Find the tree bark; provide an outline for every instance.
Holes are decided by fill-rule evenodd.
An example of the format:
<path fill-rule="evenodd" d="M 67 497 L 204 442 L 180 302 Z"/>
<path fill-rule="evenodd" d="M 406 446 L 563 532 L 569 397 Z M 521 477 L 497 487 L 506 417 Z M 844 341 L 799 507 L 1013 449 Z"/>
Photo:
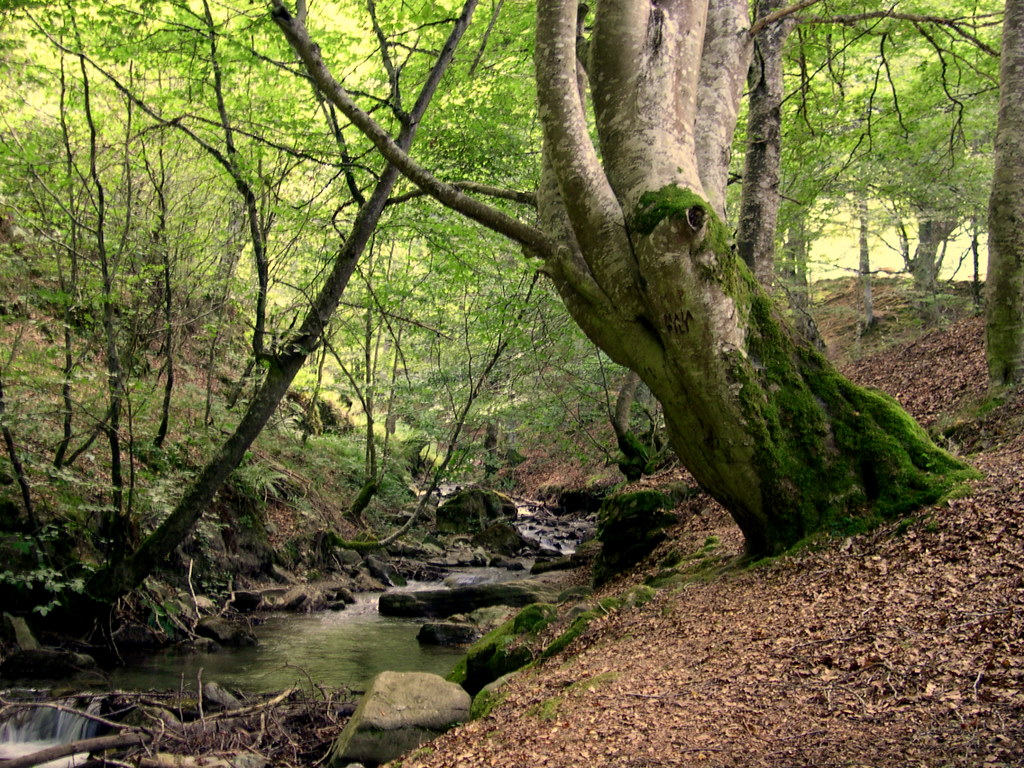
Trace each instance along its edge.
<path fill-rule="evenodd" d="M 704 196 L 695 160 L 680 157 L 695 146 L 691 139 L 698 118 L 693 93 L 700 79 L 693 59 L 700 56 L 704 15 L 698 3 L 657 6 L 629 0 L 599 4 L 590 49 L 594 104 L 604 165 L 591 145 L 575 83 L 576 4 L 570 0 L 541 0 L 538 6 L 536 61 L 542 129 L 558 195 L 542 195 L 542 221 L 567 220 L 573 240 L 548 258 L 548 269 L 578 324 L 612 359 L 638 372 L 663 405 L 673 448 L 703 487 L 727 507 L 744 532 L 750 554 L 777 553 L 814 531 L 842 526 L 847 519 L 897 514 L 940 497 L 964 466 L 931 444 L 925 433 L 888 397 L 855 387 L 836 373 L 820 354 L 795 340 L 744 263 L 729 247 L 727 230 Z"/>
<path fill-rule="evenodd" d="M 750 554 L 778 553 L 813 532 L 904 512 L 937 499 L 970 470 L 935 446 L 890 397 L 858 388 L 842 378 L 818 352 L 795 340 L 769 298 L 731 247 L 718 201 L 707 201 L 704 187 L 724 191 L 727 169 L 720 156 L 710 158 L 695 126 L 706 121 L 700 107 L 722 97 L 724 83 L 741 82 L 748 67 L 746 57 L 719 58 L 709 21 L 737 8 L 737 0 L 694 0 L 653 4 L 646 0 L 603 0 L 597 7 L 588 70 L 601 153 L 592 145 L 576 56 L 579 25 L 577 0 L 539 0 L 535 52 L 539 113 L 544 142 L 538 199 L 540 230 L 516 221 L 442 183 L 395 146 L 330 78 L 309 41 L 289 38 L 322 91 L 412 182 L 447 206 L 519 242 L 544 259 L 545 269 L 577 323 L 613 360 L 637 372 L 663 406 L 669 435 L 677 454 L 701 485 L 729 510 L 744 533 Z M 707 128 L 718 139 L 734 130 L 733 122 Z M 733 103 L 715 115 L 735 115 Z"/>
<path fill-rule="evenodd" d="M 859 232 L 859 268 L 864 312 L 863 321 L 863 328 L 865 332 L 871 329 L 875 323 L 875 318 L 873 310 L 872 279 L 870 264 L 869 235 L 869 215 L 867 201 L 862 199 L 858 206 Z"/>
<path fill-rule="evenodd" d="M 936 298 L 938 290 L 938 277 L 941 266 L 940 250 L 960 222 L 938 215 L 922 213 L 918 221 L 918 243 L 910 264 L 915 287 L 921 303 L 921 313 L 924 320 L 933 324 L 938 321 L 938 308 L 936 304 Z"/>
<path fill-rule="evenodd" d="M 749 107 L 746 151 L 744 161 L 743 188 L 738 225 L 737 246 L 740 256 L 762 284 L 770 288 L 774 278 L 776 232 L 780 202 L 782 103 L 784 94 L 782 53 L 786 40 L 794 20 L 787 18 L 764 26 L 755 37 L 754 55 L 749 74 Z M 764 18 L 786 6 L 785 0 L 757 0 L 756 17 Z"/>
<path fill-rule="evenodd" d="M 240 463 L 249 447 L 273 414 L 305 360 L 317 348 L 362 253 L 373 234 L 398 175 L 396 167 L 388 165 L 381 174 L 372 194 L 359 209 L 348 237 L 336 257 L 331 271 L 298 329 L 269 360 L 267 372 L 236 429 L 210 460 L 169 515 L 130 556 L 96 572 L 86 585 L 85 594 L 94 601 L 109 603 L 137 586 L 160 563 L 166 560 L 203 514 L 228 476 Z M 416 104 L 395 143 L 406 152 L 413 142 L 420 121 L 470 21 L 478 0 L 467 0 L 438 59 L 422 87 Z M 286 34 L 297 31 L 296 22 L 290 15 L 277 13 L 274 18 Z"/>
<path fill-rule="evenodd" d="M 1024 378 L 1024 104 L 1021 99 L 1024 88 L 1024 0 L 1006 0 L 1000 73 L 1000 103 L 995 148 L 995 168 L 989 204 L 989 251 L 986 293 L 986 342 L 990 386 L 995 390 L 1020 383 Z"/>

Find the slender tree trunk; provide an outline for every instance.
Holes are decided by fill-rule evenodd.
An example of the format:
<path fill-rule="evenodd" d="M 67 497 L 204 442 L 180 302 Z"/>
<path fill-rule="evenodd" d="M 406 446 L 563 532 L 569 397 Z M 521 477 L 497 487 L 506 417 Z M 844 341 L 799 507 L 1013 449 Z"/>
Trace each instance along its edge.
<path fill-rule="evenodd" d="M 373 234 L 398 176 L 397 168 L 389 164 L 381 174 L 372 194 L 360 208 L 348 236 L 334 261 L 332 269 L 298 329 L 270 359 L 267 372 L 236 429 L 210 460 L 169 515 L 130 557 L 111 564 L 96 573 L 86 585 L 86 595 L 92 600 L 108 603 L 139 585 L 159 563 L 164 562 L 197 522 L 229 475 L 240 463 L 249 447 L 271 417 L 307 358 L 318 346 L 359 259 Z M 413 141 L 418 126 L 466 28 L 477 5 L 477 0 L 467 0 L 438 59 L 422 87 L 418 98 L 395 143 L 407 152 Z M 273 17 L 289 39 L 305 34 L 305 29 L 288 13 L 278 6 Z"/>
<path fill-rule="evenodd" d="M 628 371 L 617 395 L 612 420 L 612 425 L 618 447 L 622 455 L 618 462 L 618 467 L 628 481 L 632 482 L 641 478 L 648 469 L 650 458 L 650 451 L 630 428 L 630 418 L 632 407 L 642 379 L 633 371 Z"/>
<path fill-rule="evenodd" d="M 867 201 L 862 199 L 858 206 L 859 232 L 859 269 L 864 311 L 863 320 L 863 331 L 866 332 L 872 328 L 876 322 L 873 309 L 872 282 L 872 274 L 870 264 L 869 237 L 869 215 Z"/>
<path fill-rule="evenodd" d="M 32 499 L 31 488 L 28 478 L 18 452 L 12 431 L 9 426 L 6 419 L 6 403 L 4 389 L 3 371 L 0 371 L 0 428 L 10 462 L 21 491 L 23 505 L 28 523 L 32 532 L 36 532 L 39 526 Z"/>
<path fill-rule="evenodd" d="M 123 374 L 118 346 L 116 310 L 116 298 L 114 292 L 114 269 L 106 241 L 107 213 L 104 185 L 98 171 L 98 130 L 93 116 L 88 72 L 84 57 L 80 59 L 83 87 L 83 103 L 86 122 L 89 130 L 89 177 L 94 190 L 96 211 L 95 246 L 101 272 L 102 322 L 105 340 L 105 354 L 107 374 L 108 406 L 106 428 L 110 458 L 111 508 L 105 515 L 100 532 L 106 541 L 107 556 L 113 562 L 119 561 L 126 553 L 131 541 L 131 525 L 124 504 L 123 456 L 120 432 L 124 390 Z"/>
<path fill-rule="evenodd" d="M 172 270 L 171 251 L 166 237 L 167 203 L 165 194 L 166 180 L 166 167 L 164 161 L 162 147 L 158 147 L 158 167 L 154 169 L 146 161 L 157 202 L 157 224 L 151 236 L 152 242 L 160 257 L 162 278 L 162 304 L 164 328 L 162 350 L 164 356 L 163 371 L 165 377 L 159 423 L 153 443 L 156 448 L 162 447 L 169 429 L 171 405 L 174 383 L 175 368 L 174 353 Z"/>
<path fill-rule="evenodd" d="M 938 279 L 942 261 L 940 254 L 944 253 L 943 246 L 960 222 L 922 213 L 918 223 L 918 243 L 910 263 L 915 289 L 919 299 L 921 316 L 930 325 L 938 322 L 939 316 L 937 303 Z"/>
<path fill-rule="evenodd" d="M 1024 0 L 1006 0 L 1001 60 L 1000 103 L 995 149 L 995 168 L 989 204 L 989 252 L 986 292 L 986 341 L 990 386 L 996 390 L 1024 381 L 1024 105 L 1020 96 L 1024 91 Z"/>
<path fill-rule="evenodd" d="M 75 197 L 75 163 L 67 117 L 67 89 L 64 57 L 62 53 L 60 61 L 60 83 L 59 110 L 62 144 L 64 152 L 64 179 L 67 189 L 68 232 L 70 240 L 68 249 L 70 274 L 66 276 L 59 253 L 58 258 L 59 280 L 65 303 L 63 314 L 63 359 L 61 394 L 62 437 L 55 452 L 53 463 L 57 470 L 64 466 L 65 457 L 74 436 L 73 423 L 74 407 L 72 381 L 75 365 L 72 329 L 75 323 L 74 312 L 77 306 L 79 273 L 78 260 L 78 220 L 73 214 L 76 208 Z"/>
<path fill-rule="evenodd" d="M 753 58 L 749 75 L 749 105 L 746 152 L 744 161 L 743 190 L 738 225 L 737 246 L 740 256 L 762 284 L 770 288 L 774 279 L 775 243 L 780 200 L 782 103 L 784 94 L 783 75 L 783 47 L 794 22 L 788 19 L 765 25 L 755 37 Z M 756 18 L 763 18 L 787 5 L 787 0 L 759 0 L 756 4 Z"/>
<path fill-rule="evenodd" d="M 826 347 L 811 313 L 811 300 L 807 261 L 809 246 L 806 230 L 806 215 L 802 210 L 788 230 L 783 250 L 782 272 L 787 284 L 787 293 L 792 314 L 794 327 L 798 337 L 820 351 L 824 351 Z"/>
<path fill-rule="evenodd" d="M 208 2 L 203 1 L 204 19 L 206 23 L 212 69 L 214 80 L 213 84 L 224 140 L 226 167 L 244 204 L 245 215 L 257 278 L 257 291 L 252 342 L 253 359 L 260 359 L 264 353 L 265 345 L 267 303 L 269 287 L 269 267 L 266 237 L 260 224 L 259 209 L 256 193 L 239 164 L 234 131 L 224 96 L 225 87 L 218 49 L 218 33 Z"/>
<path fill-rule="evenodd" d="M 982 282 L 980 272 L 980 253 L 979 228 L 977 220 L 972 220 L 971 229 L 972 277 L 972 301 L 976 315 L 982 313 Z"/>

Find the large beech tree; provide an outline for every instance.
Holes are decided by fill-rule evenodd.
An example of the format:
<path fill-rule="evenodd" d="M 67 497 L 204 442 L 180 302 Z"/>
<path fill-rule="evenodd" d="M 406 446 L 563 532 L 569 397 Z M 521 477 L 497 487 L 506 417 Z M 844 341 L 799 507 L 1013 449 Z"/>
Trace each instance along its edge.
<path fill-rule="evenodd" d="M 318 87 L 409 179 L 442 203 L 522 243 L 542 264 L 577 323 L 611 358 L 637 372 L 662 404 L 674 450 L 701 485 L 727 508 L 744 532 L 750 554 L 776 553 L 812 532 L 855 518 L 897 514 L 938 498 L 966 471 L 963 465 L 936 447 L 890 397 L 855 386 L 839 375 L 820 354 L 797 341 L 732 245 L 724 217 L 729 153 L 754 36 L 760 28 L 811 4 L 806 0 L 763 17 L 751 28 L 747 0 L 598 0 L 591 23 L 575 0 L 538 1 L 534 66 L 544 143 L 538 226 L 520 221 L 435 178 L 393 142 L 334 79 L 303 24 L 278 0 L 273 15 Z M 595 127 L 588 123 L 587 99 L 592 100 Z"/>
<path fill-rule="evenodd" d="M 987 279 L 986 331 L 990 384 L 997 389 L 1024 381 L 1024 103 L 1020 97 L 1024 86 L 1024 0 L 1006 0 L 1000 78 L 1000 103 L 995 151 L 995 167 L 989 207 L 989 257 Z"/>

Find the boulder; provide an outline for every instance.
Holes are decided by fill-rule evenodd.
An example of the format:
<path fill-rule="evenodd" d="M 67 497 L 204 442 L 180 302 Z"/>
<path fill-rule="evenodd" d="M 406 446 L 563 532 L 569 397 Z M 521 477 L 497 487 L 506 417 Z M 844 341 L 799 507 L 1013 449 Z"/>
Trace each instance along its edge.
<path fill-rule="evenodd" d="M 444 533 L 475 533 L 485 529 L 494 522 L 514 520 L 516 516 L 516 508 L 511 499 L 495 492 L 477 488 L 472 488 L 461 491 L 453 496 L 438 508 L 436 522 L 437 531 Z"/>
<path fill-rule="evenodd" d="M 378 609 L 382 615 L 413 617 L 444 618 L 459 613 L 466 613 L 484 607 L 500 605 L 518 607 L 540 602 L 552 602 L 557 599 L 557 590 L 548 584 L 532 580 L 521 580 L 499 583 L 478 584 L 450 589 L 425 590 L 413 592 L 386 592 L 379 598 Z"/>
<path fill-rule="evenodd" d="M 11 679 L 27 678 L 48 679 L 71 678 L 84 671 L 90 671 L 96 669 L 96 662 L 91 656 L 64 650 L 38 648 L 33 650 L 19 650 L 7 657 L 0 666 L 0 677 Z"/>
<path fill-rule="evenodd" d="M 365 565 L 371 576 L 372 576 L 386 586 L 393 587 L 405 586 L 406 581 L 387 560 L 375 555 L 368 555 L 365 560 Z"/>
<path fill-rule="evenodd" d="M 301 585 L 290 588 L 278 597 L 268 601 L 268 606 L 274 610 L 293 612 L 311 612 L 322 609 L 326 602 L 324 595 L 315 587 L 307 585 Z"/>
<path fill-rule="evenodd" d="M 455 724 L 468 721 L 471 701 L 466 691 L 436 675 L 425 673 L 383 672 L 376 677 L 333 747 L 330 764 L 331 768 L 342 768 L 355 761 L 368 765 L 377 765 L 394 759 L 443 733 Z"/>
<path fill-rule="evenodd" d="M 475 641 L 480 635 L 479 630 L 471 624 L 454 622 L 433 622 L 423 624 L 417 635 L 418 642 L 424 645 L 448 646 L 467 645 Z"/>
<path fill-rule="evenodd" d="M 594 582 L 597 586 L 605 583 L 618 574 L 637 564 L 667 538 L 664 529 L 677 522 L 677 518 L 666 510 L 671 509 L 674 503 L 668 496 L 654 491 L 640 491 L 606 498 L 602 504 L 598 517 L 597 538 L 602 545 L 593 565 Z"/>
<path fill-rule="evenodd" d="M 517 555 L 521 549 L 528 547 L 528 543 L 512 525 L 506 522 L 495 522 L 472 536 L 472 544 L 493 553 L 509 557 Z"/>
<path fill-rule="evenodd" d="M 223 646 L 230 646 L 241 647 L 254 646 L 258 644 L 257 638 L 247 626 L 240 625 L 218 616 L 208 616 L 203 618 L 197 623 L 195 632 L 199 635 L 213 640 Z"/>
<path fill-rule="evenodd" d="M 553 605 L 538 603 L 526 607 L 514 617 L 479 640 L 469 649 L 465 658 L 450 675 L 449 679 L 462 685 L 473 696 L 489 683 L 532 662 L 535 658 L 529 643 L 523 641 L 534 637 L 557 618 L 557 608 Z"/>

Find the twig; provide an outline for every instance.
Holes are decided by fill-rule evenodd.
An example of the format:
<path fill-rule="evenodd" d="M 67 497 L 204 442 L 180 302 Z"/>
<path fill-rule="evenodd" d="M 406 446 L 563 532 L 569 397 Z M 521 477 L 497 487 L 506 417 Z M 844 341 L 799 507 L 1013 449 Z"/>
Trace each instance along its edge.
<path fill-rule="evenodd" d="M 188 566 L 187 579 L 188 588 L 191 595 L 197 620 L 201 618 L 201 614 L 198 605 L 197 599 L 192 580 L 194 559 L 190 557 Z"/>

